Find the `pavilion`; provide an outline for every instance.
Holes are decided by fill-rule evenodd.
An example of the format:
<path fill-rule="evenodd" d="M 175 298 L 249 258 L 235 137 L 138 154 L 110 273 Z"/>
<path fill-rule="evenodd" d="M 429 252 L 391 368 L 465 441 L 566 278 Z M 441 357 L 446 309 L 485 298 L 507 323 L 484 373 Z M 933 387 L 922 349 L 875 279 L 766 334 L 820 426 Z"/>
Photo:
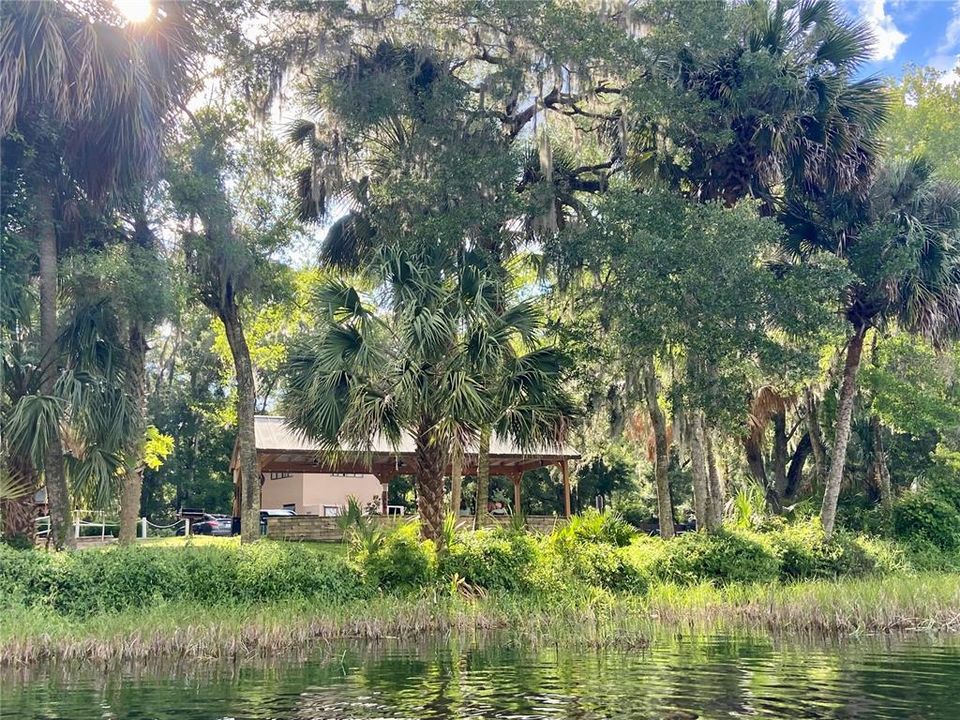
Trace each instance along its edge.
<path fill-rule="evenodd" d="M 388 441 L 378 442 L 368 451 L 343 451 L 331 456 L 322 452 L 318 445 L 287 425 L 284 417 L 259 415 L 255 419 L 256 453 L 262 485 L 268 476 L 298 474 L 306 484 L 317 474 L 344 476 L 373 474 L 380 481 L 382 512 L 386 515 L 389 484 L 396 476 L 416 473 L 416 467 L 413 438 L 405 438 L 396 449 Z M 540 448 L 523 450 L 507 440 L 494 436 L 491 441 L 489 460 L 491 476 L 498 475 L 512 478 L 514 488 L 514 507 L 520 507 L 522 474 L 526 471 L 549 466 L 559 466 L 562 478 L 565 518 L 571 515 L 569 462 L 580 458 L 579 453 L 569 447 L 555 448 Z M 235 493 L 234 514 L 239 515 L 242 476 L 239 460 L 239 445 L 235 442 L 231 462 Z M 477 448 L 466 447 L 462 467 L 462 475 L 475 475 L 477 470 Z"/>

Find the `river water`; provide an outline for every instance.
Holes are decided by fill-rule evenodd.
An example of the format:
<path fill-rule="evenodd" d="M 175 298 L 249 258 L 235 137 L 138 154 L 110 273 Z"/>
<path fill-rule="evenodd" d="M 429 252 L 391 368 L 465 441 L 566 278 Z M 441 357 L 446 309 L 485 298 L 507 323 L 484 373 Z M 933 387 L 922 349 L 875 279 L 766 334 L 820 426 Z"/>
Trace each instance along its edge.
<path fill-rule="evenodd" d="M 889 637 L 834 641 L 716 636 L 691 638 L 665 634 L 643 648 L 594 650 L 550 645 L 522 646 L 501 638 L 428 640 L 415 645 L 386 642 L 373 645 L 327 644 L 304 655 L 236 662 L 161 661 L 122 666 L 53 666 L 0 672 L 0 717 L 23 719 L 253 720 L 471 718 L 547 719 L 654 718 L 674 720 L 748 718 L 831 718 L 960 720 L 960 640 L 955 638 Z"/>

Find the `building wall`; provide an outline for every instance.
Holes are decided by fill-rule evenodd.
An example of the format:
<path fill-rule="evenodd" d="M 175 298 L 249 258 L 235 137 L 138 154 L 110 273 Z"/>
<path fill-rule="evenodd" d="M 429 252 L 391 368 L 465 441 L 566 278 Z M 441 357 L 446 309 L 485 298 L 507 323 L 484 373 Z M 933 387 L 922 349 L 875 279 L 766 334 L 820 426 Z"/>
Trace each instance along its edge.
<path fill-rule="evenodd" d="M 267 536 L 272 539 L 295 541 L 308 541 L 339 542 L 343 540 L 343 532 L 332 517 L 310 517 L 301 515 L 296 517 L 270 517 L 267 521 Z M 526 516 L 524 520 L 527 528 L 530 532 L 545 534 L 566 523 L 565 519 L 554 516 Z M 404 518 L 376 516 L 370 519 L 384 528 L 394 528 L 405 522 Z M 507 525 L 512 520 L 508 517 L 488 517 L 485 523 L 491 525 Z M 472 528 L 472 518 L 462 518 L 457 525 L 462 529 Z"/>
<path fill-rule="evenodd" d="M 280 509 L 287 505 L 293 505 L 296 512 L 300 512 L 299 508 L 303 503 L 303 483 L 302 474 L 293 474 L 287 477 L 271 477 L 272 473 L 267 472 L 261 489 L 261 509 Z"/>
<path fill-rule="evenodd" d="M 350 496 L 356 497 L 363 507 L 375 500 L 380 505 L 381 486 L 377 477 L 371 474 L 355 475 L 343 475 L 324 473 L 295 473 L 286 478 L 272 478 L 268 475 L 262 486 L 261 507 L 271 509 L 282 508 L 286 505 L 293 505 L 296 513 L 300 515 L 314 515 L 335 514 L 334 508 L 345 507 Z"/>

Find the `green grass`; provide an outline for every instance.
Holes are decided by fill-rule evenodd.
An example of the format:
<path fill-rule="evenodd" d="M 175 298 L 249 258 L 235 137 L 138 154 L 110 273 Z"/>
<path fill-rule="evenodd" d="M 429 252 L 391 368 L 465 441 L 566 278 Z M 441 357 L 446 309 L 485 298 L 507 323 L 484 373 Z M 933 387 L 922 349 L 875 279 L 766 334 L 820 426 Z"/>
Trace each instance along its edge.
<path fill-rule="evenodd" d="M 209 607 L 181 602 L 75 620 L 43 608 L 16 608 L 5 611 L 0 622 L 0 664 L 28 664 L 50 659 L 73 660 L 137 659 L 161 654 L 179 657 L 241 657 L 298 648 L 321 639 L 344 638 L 380 639 L 388 637 L 412 638 L 428 633 L 460 633 L 497 630 L 523 643 L 558 642 L 596 646 L 637 646 L 659 628 L 706 632 L 743 631 L 783 634 L 841 635 L 901 631 L 960 631 L 960 576 L 952 573 L 925 573 L 861 579 L 725 586 L 664 584 L 652 586 L 645 595 L 619 595 L 597 590 L 586 597 L 549 598 L 503 594 L 464 598 L 452 589 L 440 588 L 405 597 L 387 596 L 335 605 L 320 605 L 306 601 Z"/>
<path fill-rule="evenodd" d="M 196 535 L 192 535 L 188 537 L 180 536 L 157 538 L 149 538 L 137 542 L 137 546 L 150 547 L 158 547 L 174 549 L 192 547 L 239 547 L 240 543 L 239 536 L 229 537 L 223 537 Z M 302 547 L 336 556 L 346 556 L 350 546 L 343 543 L 319 542 L 306 541 L 299 543 Z M 282 541 L 263 539 L 260 543 L 266 545 L 289 545 L 289 541 Z"/>

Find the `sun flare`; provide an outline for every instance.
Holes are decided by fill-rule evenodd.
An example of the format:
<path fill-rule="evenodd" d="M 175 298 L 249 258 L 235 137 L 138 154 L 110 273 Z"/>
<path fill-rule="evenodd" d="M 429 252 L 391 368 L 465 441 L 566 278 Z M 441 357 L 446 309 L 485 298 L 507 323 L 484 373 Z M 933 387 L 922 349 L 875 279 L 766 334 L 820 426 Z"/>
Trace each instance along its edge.
<path fill-rule="evenodd" d="M 151 0 L 114 0 L 114 4 L 123 16 L 131 22 L 142 22 L 148 19 L 153 13 L 153 6 Z"/>

